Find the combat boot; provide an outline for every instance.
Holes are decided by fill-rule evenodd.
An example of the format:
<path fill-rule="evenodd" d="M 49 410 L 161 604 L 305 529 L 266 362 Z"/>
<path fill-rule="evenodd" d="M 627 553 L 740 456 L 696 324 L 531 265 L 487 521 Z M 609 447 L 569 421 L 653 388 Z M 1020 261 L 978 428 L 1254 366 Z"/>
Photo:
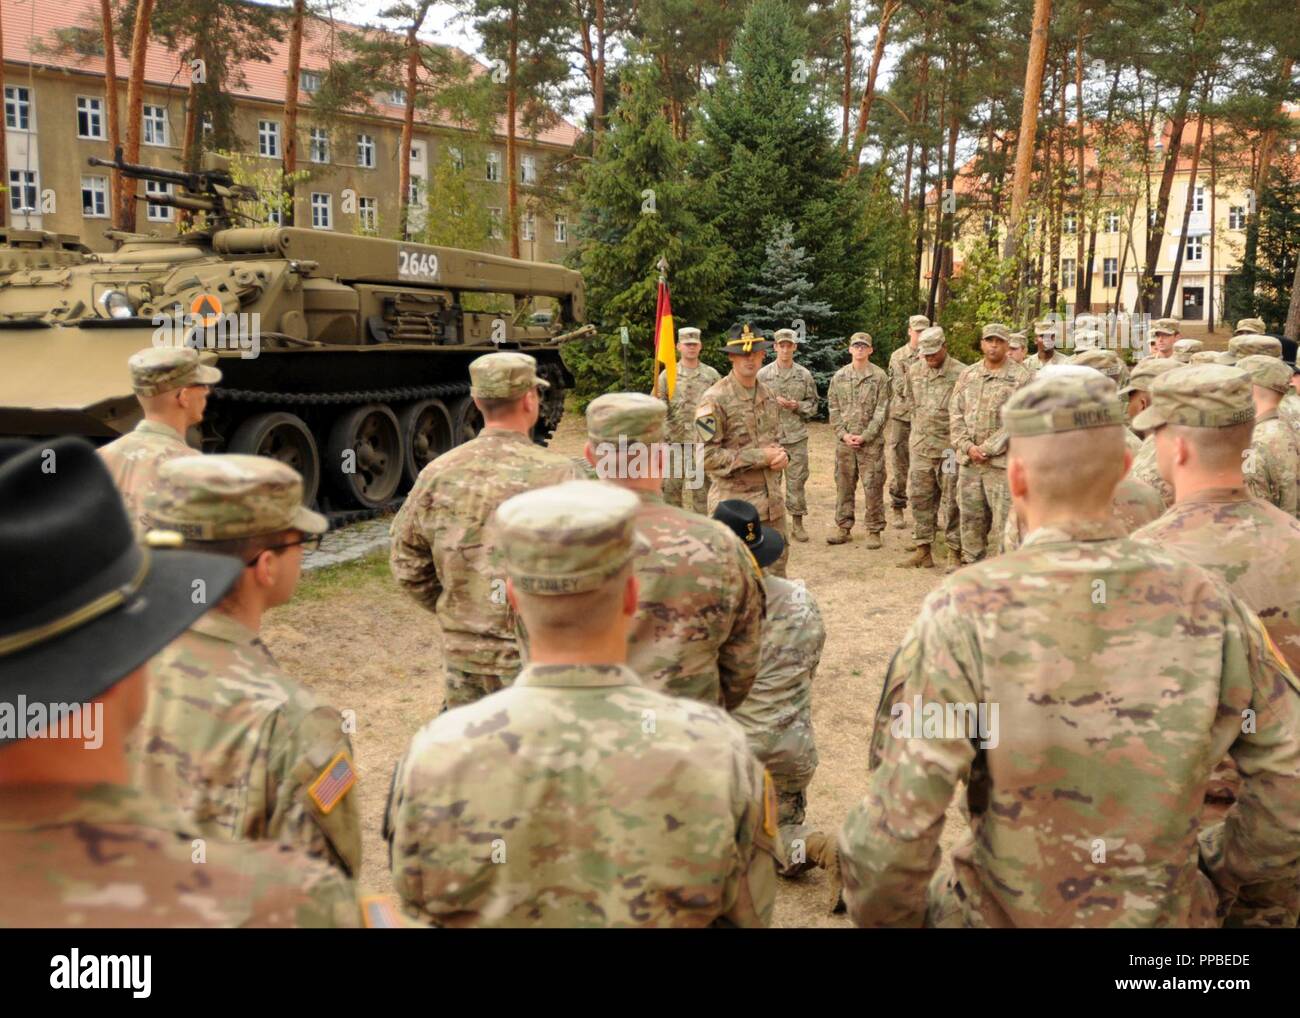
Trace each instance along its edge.
<path fill-rule="evenodd" d="M 918 544 L 912 555 L 899 564 L 901 568 L 933 568 L 935 564 L 931 554 L 930 544 Z"/>
<path fill-rule="evenodd" d="M 891 526 L 897 529 L 906 529 L 906 523 L 902 509 L 897 507 L 892 507 L 890 511 L 890 522 Z"/>
<path fill-rule="evenodd" d="M 829 881 L 829 893 L 827 897 L 832 915 L 846 910 L 842 897 L 842 877 L 839 862 L 838 846 L 835 838 L 816 830 L 805 837 L 806 858 L 828 872 Z"/>
<path fill-rule="evenodd" d="M 868 549 L 878 549 L 882 547 L 882 542 L 880 532 L 869 532 L 866 536 L 864 542 L 864 547 Z"/>
<path fill-rule="evenodd" d="M 850 529 L 840 527 L 837 534 L 831 536 L 826 539 L 828 544 L 837 545 L 848 543 L 851 541 L 851 533 Z"/>
<path fill-rule="evenodd" d="M 803 516 L 792 516 L 793 522 L 791 533 L 793 539 L 800 542 L 807 542 L 809 539 L 803 527 Z"/>

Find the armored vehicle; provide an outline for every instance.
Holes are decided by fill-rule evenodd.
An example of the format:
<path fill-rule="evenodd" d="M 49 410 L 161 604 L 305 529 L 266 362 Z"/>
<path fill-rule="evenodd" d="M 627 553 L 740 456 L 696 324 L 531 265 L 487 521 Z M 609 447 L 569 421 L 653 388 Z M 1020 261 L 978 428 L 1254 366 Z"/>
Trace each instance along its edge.
<path fill-rule="evenodd" d="M 26 230 L 0 230 L 0 435 L 42 437 L 74 433 L 102 443 L 133 427 L 141 412 L 128 384 L 127 357 L 148 345 L 190 345 L 217 353 L 224 380 L 213 391 L 201 432 L 189 439 L 204 450 L 254 453 L 282 459 L 303 473 L 309 496 L 329 511 L 372 509 L 390 504 L 431 458 L 474 435 L 482 422 L 469 396 L 468 363 L 495 348 L 532 353 L 549 383 L 535 439 L 544 442 L 561 418 L 565 389 L 574 383 L 559 357 L 561 343 L 587 334 L 582 276 L 562 267 L 463 250 L 310 229 L 250 223 L 238 210 L 257 195 L 234 181 L 220 157 L 206 156 L 203 170 L 192 173 L 123 163 L 120 150 L 114 161 L 90 159 L 132 177 L 173 185 L 173 194 L 149 194 L 148 201 L 185 210 L 195 228 L 167 238 L 113 232 L 119 250 L 97 255 L 69 236 Z"/>

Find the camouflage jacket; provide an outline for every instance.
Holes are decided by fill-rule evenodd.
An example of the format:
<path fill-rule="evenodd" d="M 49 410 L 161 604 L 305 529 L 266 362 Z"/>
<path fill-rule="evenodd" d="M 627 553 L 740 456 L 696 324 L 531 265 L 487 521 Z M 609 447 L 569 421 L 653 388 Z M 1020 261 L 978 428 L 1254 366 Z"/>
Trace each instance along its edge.
<path fill-rule="evenodd" d="M 776 807 L 769 779 L 747 748 L 743 732 L 721 709 L 648 689 L 621 665 L 528 665 L 509 688 L 437 717 L 417 733 L 396 772 L 385 822 L 395 888 L 411 913 L 435 925 L 529 927 L 701 927 L 713 924 L 764 927 L 770 924 L 775 893 Z"/>
<path fill-rule="evenodd" d="M 190 447 L 181 435 L 169 426 L 143 418 L 132 431 L 105 445 L 98 450 L 123 497 L 128 513 L 139 535 L 142 531 L 141 516 L 144 498 L 154 486 L 159 471 L 163 464 L 180 456 L 201 455 L 198 451 Z"/>
<path fill-rule="evenodd" d="M 1172 487 L 1161 477 L 1158 468 L 1153 434 L 1148 434 L 1142 441 L 1141 446 L 1135 456 L 1129 472 L 1127 476 L 1149 486 L 1158 493 L 1166 509 L 1174 503 L 1174 493 Z"/>
<path fill-rule="evenodd" d="M 636 516 L 637 531 L 650 543 L 651 549 L 635 558 L 635 568 L 640 587 L 638 608 L 629 637 L 629 666 L 653 689 L 733 709 L 747 696 L 758 669 L 764 629 L 764 594 L 754 559 L 742 541 L 722 523 L 667 504 L 659 493 L 639 492 L 640 504 Z"/>
<path fill-rule="evenodd" d="M 732 715 L 747 732 L 769 732 L 786 726 L 811 705 L 812 685 L 826 639 L 826 631 L 817 604 L 802 582 L 765 574 L 763 580 L 766 591 L 768 609 L 763 628 L 761 664 L 749 696 Z"/>
<path fill-rule="evenodd" d="M 1058 349 L 1054 349 L 1051 356 L 1046 362 L 1042 361 L 1037 352 L 1027 355 L 1022 365 L 1032 376 L 1044 366 L 1069 364 L 1070 358 L 1061 353 Z"/>
<path fill-rule="evenodd" d="M 1166 509 L 1158 493 L 1148 485 L 1126 476 L 1117 485 L 1112 501 L 1112 510 L 1123 531 L 1127 535 L 1159 518 Z M 1004 530 L 1003 552 L 1013 551 L 1021 545 L 1022 531 L 1016 511 L 1010 511 Z"/>
<path fill-rule="evenodd" d="M 234 840 L 276 840 L 286 842 L 355 876 L 360 873 L 361 837 L 352 748 L 338 711 L 322 704 L 295 680 L 281 671 L 263 642 L 243 624 L 219 610 L 203 616 L 152 660 L 145 715 L 128 742 L 133 784 L 175 808 L 202 833 Z"/>
<path fill-rule="evenodd" d="M 871 445 L 882 440 L 891 402 L 890 387 L 886 372 L 868 361 L 866 374 L 859 374 L 850 363 L 842 367 L 834 374 L 828 389 L 830 423 L 838 442 L 850 434 L 862 436 L 865 445 Z"/>
<path fill-rule="evenodd" d="M 889 413 L 891 418 L 899 421 L 910 422 L 912 418 L 911 398 L 907 383 L 909 367 L 919 359 L 919 354 L 916 348 L 907 341 L 901 346 L 892 352 L 888 366 L 889 392 Z"/>
<path fill-rule="evenodd" d="M 1008 435 L 1001 421 L 1001 408 L 1018 388 L 1029 381 L 1030 377 L 1024 369 L 1008 359 L 998 371 L 990 370 L 982 360 L 966 368 L 957 381 L 951 397 L 949 415 L 950 438 L 961 464 L 970 464 L 969 447 L 976 446 L 990 457 L 986 465 L 1005 469 Z"/>
<path fill-rule="evenodd" d="M 535 444 L 527 435 L 489 426 L 474 439 L 448 451 L 425 466 L 391 525 L 390 567 L 395 580 L 416 601 L 436 614 L 443 631 L 443 656 L 448 666 L 468 673 L 508 675 L 517 670 L 520 660 L 516 637 L 516 618 L 505 597 L 505 575 L 489 537 L 489 521 L 500 504 L 515 494 L 583 476 L 573 460 Z"/>
<path fill-rule="evenodd" d="M 912 408 L 912 425 L 909 441 L 910 455 L 941 460 L 950 447 L 950 400 L 957 381 L 966 366 L 949 353 L 940 369 L 931 369 L 923 358 L 919 357 L 908 367 L 908 390 Z"/>
<path fill-rule="evenodd" d="M 1293 392 L 1284 395 L 1277 408 L 1279 418 L 1290 427 L 1298 442 L 1300 439 L 1300 394 Z"/>
<path fill-rule="evenodd" d="M 754 505 L 761 519 L 768 522 L 782 519 L 785 512 L 783 471 L 767 469 L 765 446 L 779 444 L 779 408 L 770 389 L 763 382 L 757 382 L 751 399 L 733 374 L 729 373 L 706 392 L 695 414 L 696 440 L 704 445 L 704 465 L 712 484 L 707 508 L 712 512 L 721 500 L 742 499 Z"/>
<path fill-rule="evenodd" d="M 1300 453 L 1297 449 L 1297 440 L 1285 423 L 1273 411 L 1256 418 L 1251 445 L 1244 460 L 1246 482 L 1251 494 L 1268 502 L 1294 518 L 1297 514 L 1297 485 L 1300 481 Z"/>
<path fill-rule="evenodd" d="M 208 841 L 179 814 L 137 789 L 100 783 L 92 786 L 32 786 L 0 788 L 0 927 L 360 927 L 361 913 L 353 884 L 336 870 L 307 857 L 286 844 L 229 843 L 216 837 Z"/>
<path fill-rule="evenodd" d="M 946 579 L 926 600 L 889 667 L 871 746 L 869 794 L 849 815 L 839 838 L 845 898 L 858 925 L 922 925 L 929 877 L 938 864 L 945 811 L 958 782 L 966 782 L 970 833 L 952 852 L 962 919 L 967 926 L 1216 926 L 1235 901 L 1231 922 L 1250 920 L 1239 909 L 1244 900 L 1295 923 L 1300 904 L 1300 688 L 1251 610 L 1210 574 L 1172 552 L 1123 537 L 1118 523 L 1076 523 L 1030 532 L 1020 550 L 968 566 Z M 1247 788 L 1222 827 L 1201 831 L 1200 812 L 1212 765 L 1231 751 Z M 987 705 L 985 735 L 971 737 L 975 705 Z M 1243 734 L 1243 716 L 1254 717 L 1256 729 Z"/>
<path fill-rule="evenodd" d="M 1139 529 L 1133 537 L 1173 551 L 1217 575 L 1256 613 L 1293 671 L 1300 676 L 1300 588 L 1296 587 L 1300 571 L 1300 522 L 1264 501 L 1251 497 L 1244 488 L 1205 489 L 1182 499 L 1157 520 Z"/>
<path fill-rule="evenodd" d="M 787 370 L 783 370 L 775 360 L 761 368 L 757 379 L 767 385 L 774 395 L 796 401 L 800 404 L 797 410 L 788 410 L 778 406 L 779 428 L 779 441 L 784 445 L 790 445 L 808 438 L 807 421 L 816 416 L 820 405 L 820 398 L 812 373 L 804 365 L 794 364 Z"/>
<path fill-rule="evenodd" d="M 666 440 L 674 442 L 695 442 L 694 423 L 695 412 L 705 392 L 723 377 L 711 366 L 702 362 L 693 371 L 678 364 L 672 399 L 668 403 L 666 430 Z M 659 393 L 667 393 L 666 373 L 661 371 L 659 381 Z"/>

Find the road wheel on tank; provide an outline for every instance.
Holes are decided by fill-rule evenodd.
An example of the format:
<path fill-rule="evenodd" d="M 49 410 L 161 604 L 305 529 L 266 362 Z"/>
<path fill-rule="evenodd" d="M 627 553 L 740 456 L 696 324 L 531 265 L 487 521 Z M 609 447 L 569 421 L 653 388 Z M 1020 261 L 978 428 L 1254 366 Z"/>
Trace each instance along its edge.
<path fill-rule="evenodd" d="M 297 415 L 286 412 L 269 412 L 255 415 L 242 422 L 234 431 L 225 451 L 262 456 L 281 461 L 295 469 L 304 479 L 304 503 L 310 505 L 315 501 L 319 487 L 321 463 L 317 444 L 309 428 Z"/>
<path fill-rule="evenodd" d="M 467 395 L 457 399 L 451 408 L 451 414 L 453 445 L 458 445 L 473 439 L 484 426 L 482 414 L 474 403 L 471 396 Z"/>
<path fill-rule="evenodd" d="M 332 425 L 326 447 L 325 472 L 332 486 L 343 499 L 366 508 L 375 508 L 385 505 L 393 498 L 402 479 L 404 457 L 398 420 L 392 410 L 382 404 L 366 404 L 343 413 Z"/>
<path fill-rule="evenodd" d="M 416 401 L 402 408 L 398 417 L 403 453 L 405 476 L 412 484 L 416 480 L 424 466 L 453 445 L 452 416 L 446 405 L 438 399 Z"/>

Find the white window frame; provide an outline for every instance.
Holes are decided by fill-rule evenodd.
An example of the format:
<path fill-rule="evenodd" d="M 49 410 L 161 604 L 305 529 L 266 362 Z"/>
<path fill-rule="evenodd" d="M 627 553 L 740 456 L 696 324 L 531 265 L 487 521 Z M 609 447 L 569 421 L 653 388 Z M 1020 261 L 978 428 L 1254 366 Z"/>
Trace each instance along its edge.
<path fill-rule="evenodd" d="M 1189 262 L 1199 262 L 1203 260 L 1204 256 L 1204 252 L 1203 237 L 1199 235 L 1186 237 L 1185 261 Z"/>
<path fill-rule="evenodd" d="M 1193 189 L 1193 206 L 1192 211 L 1195 213 L 1200 213 L 1205 211 L 1205 193 L 1206 189 L 1204 185 L 1196 185 Z"/>
<path fill-rule="evenodd" d="M 205 137 L 212 135 L 215 131 L 215 124 L 212 112 L 209 111 L 202 114 L 201 130 Z"/>
<path fill-rule="evenodd" d="M 12 131 L 21 131 L 26 132 L 31 130 L 31 123 L 32 107 L 30 90 L 25 86 L 6 85 L 4 89 L 6 129 Z"/>
<path fill-rule="evenodd" d="M 93 96 L 77 95 L 77 136 L 84 139 L 103 140 L 105 136 L 104 113 L 104 102 L 102 98 Z M 83 120 L 85 129 L 83 132 Z"/>
<path fill-rule="evenodd" d="M 313 229 L 333 230 L 332 211 L 332 192 L 311 192 L 309 202 L 311 218 L 311 225 Z"/>
<path fill-rule="evenodd" d="M 413 174 L 409 182 L 408 197 L 408 205 L 413 207 L 423 205 L 424 185 L 424 178 Z"/>
<path fill-rule="evenodd" d="M 175 217 L 175 207 L 146 202 L 146 217 L 149 222 L 173 222 Z M 145 194 L 156 196 L 165 195 L 171 197 L 174 193 L 174 184 L 145 180 Z"/>
<path fill-rule="evenodd" d="M 319 70 L 300 69 L 299 74 L 299 87 L 300 91 L 312 94 L 320 90 L 324 78 Z"/>
<path fill-rule="evenodd" d="M 108 218 L 108 207 L 110 190 L 108 177 L 97 175 L 81 175 L 82 211 L 83 218 Z M 86 201 L 88 195 L 92 198 L 89 207 Z"/>
<path fill-rule="evenodd" d="M 521 218 L 521 240 L 528 241 L 534 241 L 536 238 L 536 217 L 534 212 L 530 211 L 526 211 Z"/>
<path fill-rule="evenodd" d="M 406 89 L 393 89 L 388 92 L 387 97 L 389 104 L 404 107 L 406 104 Z"/>
<path fill-rule="evenodd" d="M 520 165 L 520 183 L 530 185 L 536 184 L 537 180 L 537 161 L 534 155 L 529 154 L 521 156 Z"/>
<path fill-rule="evenodd" d="M 166 106 L 152 104 L 142 104 L 142 144 L 158 147 L 168 147 L 170 143 L 169 123 Z"/>
<path fill-rule="evenodd" d="M 464 153 L 462 149 L 456 146 L 449 146 L 448 151 L 453 167 L 456 172 L 462 172 L 465 166 Z"/>
<path fill-rule="evenodd" d="M 504 234 L 503 209 L 499 207 L 488 207 L 489 227 L 490 238 L 494 240 L 499 240 L 504 239 Z"/>
<path fill-rule="evenodd" d="M 423 163 L 424 159 L 424 146 L 423 142 L 412 141 L 411 146 L 410 162 L 414 163 Z"/>
<path fill-rule="evenodd" d="M 554 223 L 554 239 L 557 244 L 567 244 L 568 240 L 567 233 L 568 222 L 566 213 L 556 213 Z"/>
<path fill-rule="evenodd" d="M 310 127 L 309 132 L 309 161 L 316 164 L 330 164 L 330 142 L 328 129 L 321 127 Z"/>
<path fill-rule="evenodd" d="M 1078 217 L 1076 212 L 1072 211 L 1065 211 L 1063 214 L 1063 221 L 1062 230 L 1064 234 L 1072 235 L 1077 234 L 1078 228 Z"/>
<path fill-rule="evenodd" d="M 9 210 L 16 213 L 33 214 L 39 213 L 39 174 L 37 170 L 17 169 L 10 168 L 9 173 Z M 30 202 L 25 202 L 23 198 L 30 198 Z"/>
<path fill-rule="evenodd" d="M 282 208 L 277 207 L 268 209 L 268 214 L 267 225 L 282 226 L 284 217 Z"/>
<path fill-rule="evenodd" d="M 366 133 L 358 133 L 357 138 L 357 165 L 361 168 L 373 169 L 376 165 L 377 157 L 377 149 L 375 137 Z"/>
<path fill-rule="evenodd" d="M 995 227 L 994 215 L 990 212 L 986 212 L 983 216 L 983 232 L 985 236 L 991 235 Z"/>
<path fill-rule="evenodd" d="M 1159 211 L 1157 207 L 1153 207 L 1148 210 L 1148 227 L 1152 228 L 1156 225 L 1156 221 Z"/>
<path fill-rule="evenodd" d="M 1105 213 L 1104 226 L 1104 233 L 1109 234 L 1116 234 L 1120 232 L 1120 213 L 1115 210 L 1107 210 Z"/>
<path fill-rule="evenodd" d="M 1112 289 L 1118 287 L 1118 258 L 1111 257 L 1103 259 L 1102 273 L 1103 279 L 1103 288 L 1108 289 Z"/>
<path fill-rule="evenodd" d="M 1228 223 L 1228 229 L 1244 229 L 1246 221 L 1245 207 L 1238 205 L 1229 206 Z"/>
<path fill-rule="evenodd" d="M 357 213 L 358 223 L 361 228 L 370 232 L 378 232 L 378 211 L 377 198 L 372 196 L 361 196 L 358 200 L 358 209 Z"/>
<path fill-rule="evenodd" d="M 273 159 L 282 157 L 281 140 L 281 125 L 279 121 L 269 120 L 258 120 L 258 152 L 259 156 Z"/>
<path fill-rule="evenodd" d="M 492 151 L 487 153 L 486 157 L 485 172 L 485 179 L 490 182 L 500 182 L 501 178 L 501 156 L 499 152 Z"/>
<path fill-rule="evenodd" d="M 1062 258 L 1061 267 L 1061 277 L 1060 284 L 1062 288 L 1072 288 L 1076 286 L 1077 278 L 1077 266 L 1075 258 Z"/>

